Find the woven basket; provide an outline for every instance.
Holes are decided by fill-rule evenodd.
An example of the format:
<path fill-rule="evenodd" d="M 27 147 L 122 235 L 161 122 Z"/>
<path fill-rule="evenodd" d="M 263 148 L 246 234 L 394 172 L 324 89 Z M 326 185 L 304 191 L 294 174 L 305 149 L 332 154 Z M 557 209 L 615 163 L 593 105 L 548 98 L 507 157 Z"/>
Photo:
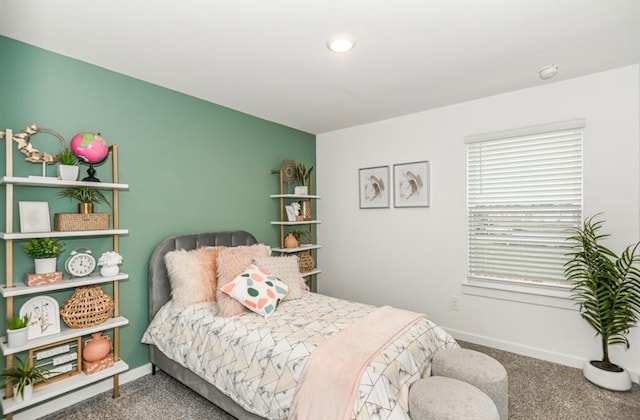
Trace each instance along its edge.
<path fill-rule="evenodd" d="M 301 273 L 309 272 L 309 271 L 313 270 L 314 266 L 314 261 L 310 251 L 305 251 L 297 253 L 299 269 Z"/>
<path fill-rule="evenodd" d="M 56 213 L 54 217 L 54 231 L 76 231 L 99 230 L 105 230 L 109 229 L 109 213 Z"/>
<path fill-rule="evenodd" d="M 89 327 L 101 324 L 111 317 L 113 313 L 114 303 L 110 296 L 103 291 L 100 286 L 89 286 L 85 287 L 76 288 L 74 293 L 65 301 L 60 311 L 61 316 L 66 325 L 72 328 L 80 328 Z"/>

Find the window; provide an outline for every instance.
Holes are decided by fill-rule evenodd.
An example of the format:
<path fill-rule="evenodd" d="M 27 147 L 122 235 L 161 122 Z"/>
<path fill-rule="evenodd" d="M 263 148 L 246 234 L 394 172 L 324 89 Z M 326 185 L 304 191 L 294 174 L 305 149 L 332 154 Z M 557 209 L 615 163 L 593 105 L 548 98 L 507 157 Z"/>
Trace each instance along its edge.
<path fill-rule="evenodd" d="M 486 281 L 494 284 L 538 284 L 543 286 L 566 285 L 563 272 L 570 246 L 566 240 L 568 228 L 581 225 L 582 217 L 582 143 L 584 119 L 566 122 L 466 137 L 467 149 L 468 262 L 468 281 Z"/>

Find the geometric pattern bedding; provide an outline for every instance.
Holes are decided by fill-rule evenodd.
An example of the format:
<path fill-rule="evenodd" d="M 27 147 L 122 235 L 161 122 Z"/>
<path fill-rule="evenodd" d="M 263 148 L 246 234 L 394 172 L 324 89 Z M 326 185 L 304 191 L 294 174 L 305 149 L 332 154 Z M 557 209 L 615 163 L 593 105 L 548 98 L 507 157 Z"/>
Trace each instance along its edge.
<path fill-rule="evenodd" d="M 334 298 L 315 293 L 304 292 L 302 299 L 282 301 L 275 312 L 267 319 L 252 312 L 233 317 L 217 317 L 217 304 L 203 303 L 176 309 L 170 301 L 160 309 L 143 335 L 142 342 L 155 345 L 166 356 L 192 371 L 230 397 L 246 410 L 269 419 L 287 419 L 296 388 L 309 356 L 317 347 L 376 309 L 376 307 Z M 424 374 L 430 374 L 431 359 L 435 351 L 442 348 L 459 347 L 454 339 L 443 329 L 423 318 L 374 357 L 363 372 L 351 418 L 360 420 L 379 419 L 408 419 L 408 387 Z"/>

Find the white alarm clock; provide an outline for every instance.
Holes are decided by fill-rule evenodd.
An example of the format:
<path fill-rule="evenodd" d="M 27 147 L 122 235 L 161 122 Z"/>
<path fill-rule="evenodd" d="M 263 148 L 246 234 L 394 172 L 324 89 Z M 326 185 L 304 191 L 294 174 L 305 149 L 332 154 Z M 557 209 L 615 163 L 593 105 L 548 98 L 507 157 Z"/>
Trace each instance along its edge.
<path fill-rule="evenodd" d="M 96 266 L 96 261 L 89 249 L 85 248 L 75 248 L 65 262 L 65 270 L 73 277 L 83 277 L 92 273 Z"/>

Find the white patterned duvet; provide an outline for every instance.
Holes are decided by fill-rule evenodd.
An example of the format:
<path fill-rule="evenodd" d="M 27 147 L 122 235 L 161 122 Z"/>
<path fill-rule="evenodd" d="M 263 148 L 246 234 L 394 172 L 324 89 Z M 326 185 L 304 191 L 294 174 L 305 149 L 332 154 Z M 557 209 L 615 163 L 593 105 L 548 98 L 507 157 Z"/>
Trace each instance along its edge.
<path fill-rule="evenodd" d="M 310 354 L 321 344 L 347 328 L 356 321 L 374 311 L 377 307 L 337 299 L 306 291 L 302 299 L 283 301 L 273 315 L 267 319 L 253 313 L 226 318 L 217 316 L 217 306 L 213 304 L 198 304 L 179 310 L 175 309 L 170 301 L 161 308 L 143 335 L 142 342 L 154 345 L 168 357 L 184 366 L 215 386 L 248 411 L 269 419 L 287 419 L 296 388 Z M 438 349 L 458 346 L 454 339 L 440 327 L 423 318 L 390 344 L 371 361 L 362 375 L 352 415 L 352 419 L 408 419 L 408 387 L 424 374 L 429 374 L 432 355 Z"/>

